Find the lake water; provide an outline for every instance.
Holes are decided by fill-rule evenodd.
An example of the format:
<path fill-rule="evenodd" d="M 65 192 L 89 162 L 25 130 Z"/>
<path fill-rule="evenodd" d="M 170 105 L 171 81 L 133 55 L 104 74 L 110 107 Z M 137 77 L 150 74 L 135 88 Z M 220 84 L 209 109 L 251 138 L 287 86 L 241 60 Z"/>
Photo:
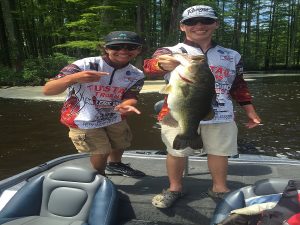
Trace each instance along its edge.
<path fill-rule="evenodd" d="M 1 139 L 0 144 L 0 179 L 2 179 L 62 155 L 77 153 L 68 137 L 68 129 L 59 123 L 59 113 L 62 103 L 60 102 L 19 100 L 6 99 L 0 98 L 0 121 L 1 125 L 0 134 Z M 300 159 L 299 137 L 300 135 L 300 76 L 283 76 L 261 77 L 252 76 L 248 81 L 249 87 L 254 98 L 254 102 L 258 113 L 262 119 L 262 124 L 258 127 L 251 130 L 244 128 L 244 124 L 247 120 L 243 112 L 239 106 L 236 107 L 236 118 L 239 129 L 239 134 L 238 139 L 240 152 L 247 153 L 263 154 L 296 159 Z M 141 94 L 138 108 L 142 111 L 142 115 L 133 115 L 129 118 L 129 122 L 132 128 L 134 138 L 131 149 L 152 150 L 164 150 L 164 146 L 160 139 L 160 131 L 155 118 L 153 107 L 155 103 L 163 98 L 159 93 L 151 93 L 149 94 Z"/>

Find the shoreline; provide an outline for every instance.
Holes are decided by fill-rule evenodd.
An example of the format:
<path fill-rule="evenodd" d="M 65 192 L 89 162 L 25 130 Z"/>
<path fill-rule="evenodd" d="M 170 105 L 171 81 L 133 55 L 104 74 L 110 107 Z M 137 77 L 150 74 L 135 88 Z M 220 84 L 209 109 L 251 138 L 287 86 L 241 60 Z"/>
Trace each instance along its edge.
<path fill-rule="evenodd" d="M 50 96 L 45 96 L 42 92 L 42 86 L 16 86 L 14 87 L 0 87 L 0 98 L 15 99 L 33 100 L 40 101 L 46 100 L 49 101 L 64 101 L 65 99 L 66 94 L 62 93 L 58 95 Z M 164 80 L 148 80 L 150 81 L 145 81 L 145 83 L 141 91 L 141 93 L 149 93 L 158 92 L 165 84 Z"/>
<path fill-rule="evenodd" d="M 0 98 L 13 99 L 33 100 L 40 101 L 46 100 L 47 101 L 64 101 L 65 99 L 66 94 L 64 93 L 57 95 L 51 96 L 47 96 L 43 95 L 42 90 L 42 86 L 13 86 L 15 87 L 0 86 Z M 150 93 L 159 92 L 164 85 L 165 85 L 165 81 L 163 80 L 145 80 L 145 83 L 141 91 L 141 94 L 146 93 Z M 282 74 L 278 73 L 270 74 L 249 74 L 245 73 L 244 75 L 244 79 L 251 82 L 257 78 L 266 77 L 273 78 L 271 77 L 286 76 L 300 76 L 300 74 Z"/>

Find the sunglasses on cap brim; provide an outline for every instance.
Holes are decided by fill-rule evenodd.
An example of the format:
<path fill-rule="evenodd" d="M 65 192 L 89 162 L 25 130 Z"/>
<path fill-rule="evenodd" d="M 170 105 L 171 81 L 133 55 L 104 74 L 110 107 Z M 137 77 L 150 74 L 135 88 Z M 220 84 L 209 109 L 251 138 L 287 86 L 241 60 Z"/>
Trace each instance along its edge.
<path fill-rule="evenodd" d="M 107 45 L 104 47 L 111 50 L 118 51 L 124 49 L 129 51 L 133 51 L 139 49 L 143 48 L 142 47 L 141 45 L 131 44 L 114 44 L 112 45 Z"/>
<path fill-rule="evenodd" d="M 183 21 L 182 24 L 189 26 L 193 26 L 199 23 L 206 25 L 210 25 L 216 22 L 216 20 L 212 18 L 202 17 L 196 17 L 198 18 L 194 18 L 188 19 Z"/>

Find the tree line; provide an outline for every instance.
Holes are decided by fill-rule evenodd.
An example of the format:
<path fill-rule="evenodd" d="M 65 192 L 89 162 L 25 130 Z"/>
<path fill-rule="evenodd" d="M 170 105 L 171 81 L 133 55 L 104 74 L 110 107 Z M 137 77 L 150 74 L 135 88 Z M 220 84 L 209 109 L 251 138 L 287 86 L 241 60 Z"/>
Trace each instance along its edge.
<path fill-rule="evenodd" d="M 202 1 L 190 0 L 65 0 L 53 0 L 49 1 L 37 0 L 1 0 L 0 15 L 0 84 L 6 84 L 11 85 L 21 83 L 43 84 L 46 79 L 56 74 L 60 68 L 75 59 L 101 54 L 103 38 L 109 31 L 120 30 L 132 30 L 144 37 L 146 41 L 146 47 L 141 57 L 135 62 L 137 66 L 141 67 L 143 59 L 149 57 L 158 47 L 174 45 L 183 39 L 182 34 L 179 29 L 179 23 L 182 11 L 189 6 L 200 4 L 210 5 L 218 11 L 220 26 L 214 37 L 215 41 L 226 47 L 233 48 L 242 54 L 246 71 L 261 70 L 267 71 L 279 69 L 288 70 L 294 70 L 299 68 L 300 54 L 300 22 L 299 18 L 300 8 L 299 0 L 206 0 Z"/>

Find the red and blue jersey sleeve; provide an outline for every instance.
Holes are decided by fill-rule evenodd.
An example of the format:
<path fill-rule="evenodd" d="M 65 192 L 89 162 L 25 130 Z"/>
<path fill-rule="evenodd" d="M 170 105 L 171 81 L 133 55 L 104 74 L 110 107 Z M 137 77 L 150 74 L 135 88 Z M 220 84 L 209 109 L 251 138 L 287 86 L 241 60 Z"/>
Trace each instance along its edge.
<path fill-rule="evenodd" d="M 151 59 L 146 59 L 144 60 L 144 64 L 143 68 L 145 73 L 150 76 L 161 76 L 166 74 L 168 72 L 159 67 L 158 60 L 157 57 L 160 55 L 169 54 L 173 53 L 168 49 L 164 48 L 158 48 L 154 53 Z"/>
<path fill-rule="evenodd" d="M 241 60 L 237 65 L 236 68 L 236 76 L 231 88 L 230 93 L 233 99 L 237 101 L 240 105 L 244 105 L 251 104 L 252 98 L 247 84 L 243 77 L 243 64 Z"/>

